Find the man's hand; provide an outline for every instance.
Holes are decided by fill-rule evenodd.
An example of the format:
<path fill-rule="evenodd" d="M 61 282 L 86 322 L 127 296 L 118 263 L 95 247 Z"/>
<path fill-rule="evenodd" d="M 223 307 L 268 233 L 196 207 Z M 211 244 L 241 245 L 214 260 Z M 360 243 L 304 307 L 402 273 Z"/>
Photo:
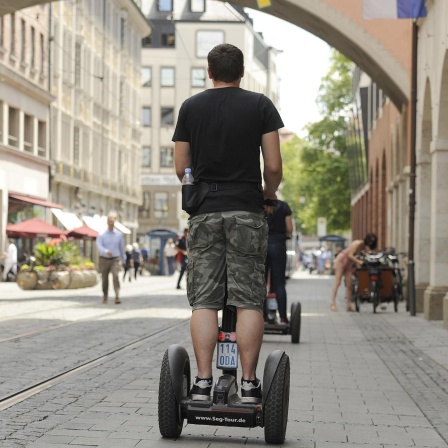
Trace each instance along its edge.
<path fill-rule="evenodd" d="M 111 257 L 112 255 L 112 253 L 109 249 L 106 253 L 107 256 Z"/>

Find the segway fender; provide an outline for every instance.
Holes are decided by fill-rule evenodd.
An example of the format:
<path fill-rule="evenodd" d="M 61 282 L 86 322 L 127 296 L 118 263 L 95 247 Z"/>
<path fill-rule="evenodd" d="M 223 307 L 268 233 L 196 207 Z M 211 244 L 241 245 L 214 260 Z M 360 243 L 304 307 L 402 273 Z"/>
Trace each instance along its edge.
<path fill-rule="evenodd" d="M 264 370 L 263 381 L 263 389 L 262 404 L 264 408 L 265 403 L 270 391 L 273 379 L 279 365 L 282 356 L 286 353 L 282 350 L 275 350 L 270 353 L 266 361 Z"/>
<path fill-rule="evenodd" d="M 179 404 L 183 397 L 183 380 L 184 368 L 186 363 L 190 364 L 189 357 L 188 353 L 184 347 L 176 344 L 173 344 L 168 347 L 168 355 L 170 375 L 174 393 Z"/>

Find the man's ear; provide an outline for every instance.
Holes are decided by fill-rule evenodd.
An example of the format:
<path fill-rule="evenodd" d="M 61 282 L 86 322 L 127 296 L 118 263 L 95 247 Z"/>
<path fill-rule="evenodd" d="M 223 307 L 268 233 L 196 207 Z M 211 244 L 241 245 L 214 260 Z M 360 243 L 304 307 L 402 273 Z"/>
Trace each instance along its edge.
<path fill-rule="evenodd" d="M 209 67 L 207 67 L 207 71 L 209 79 L 213 80 L 213 76 L 212 75 Z"/>
<path fill-rule="evenodd" d="M 244 76 L 245 67 L 243 65 L 242 73 L 241 74 L 241 78 L 245 77 Z"/>

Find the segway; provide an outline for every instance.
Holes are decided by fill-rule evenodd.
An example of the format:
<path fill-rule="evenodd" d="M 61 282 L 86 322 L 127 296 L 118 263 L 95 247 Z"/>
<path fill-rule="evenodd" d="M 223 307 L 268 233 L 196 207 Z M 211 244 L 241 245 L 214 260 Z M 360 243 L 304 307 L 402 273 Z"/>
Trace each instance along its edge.
<path fill-rule="evenodd" d="M 290 363 L 288 355 L 283 350 L 274 350 L 268 357 L 265 365 L 262 386 L 262 403 L 242 403 L 238 393 L 237 371 L 238 365 L 238 350 L 235 333 L 236 325 L 236 313 L 225 306 L 217 343 L 216 367 L 224 372 L 214 384 L 212 398 L 208 401 L 193 401 L 189 395 L 191 383 L 190 363 L 189 356 L 184 347 L 174 344 L 165 351 L 161 368 L 158 401 L 158 417 L 160 434 L 165 438 L 178 438 L 182 432 L 184 420 L 191 424 L 199 424 L 217 426 L 264 427 L 265 441 L 271 444 L 279 444 L 284 443 L 288 416 L 290 381 Z"/>
<path fill-rule="evenodd" d="M 291 308 L 290 321 L 287 323 L 283 323 L 279 321 L 278 310 L 278 303 L 275 293 L 269 293 L 266 302 L 266 318 L 264 332 L 266 334 L 276 334 L 291 335 L 291 343 L 300 343 L 301 319 L 301 306 L 300 302 L 295 302 L 291 304 Z"/>

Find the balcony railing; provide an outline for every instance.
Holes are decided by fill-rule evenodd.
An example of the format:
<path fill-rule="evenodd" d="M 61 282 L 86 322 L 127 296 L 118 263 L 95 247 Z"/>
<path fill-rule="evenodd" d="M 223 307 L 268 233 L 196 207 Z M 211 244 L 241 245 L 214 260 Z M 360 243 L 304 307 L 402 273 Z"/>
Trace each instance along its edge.
<path fill-rule="evenodd" d="M 86 170 L 69 165 L 62 162 L 58 162 L 56 174 L 66 176 L 72 179 L 75 179 L 90 185 L 114 192 L 136 197 L 139 193 L 136 189 L 109 179 L 105 179 L 101 176 L 91 173 Z"/>

